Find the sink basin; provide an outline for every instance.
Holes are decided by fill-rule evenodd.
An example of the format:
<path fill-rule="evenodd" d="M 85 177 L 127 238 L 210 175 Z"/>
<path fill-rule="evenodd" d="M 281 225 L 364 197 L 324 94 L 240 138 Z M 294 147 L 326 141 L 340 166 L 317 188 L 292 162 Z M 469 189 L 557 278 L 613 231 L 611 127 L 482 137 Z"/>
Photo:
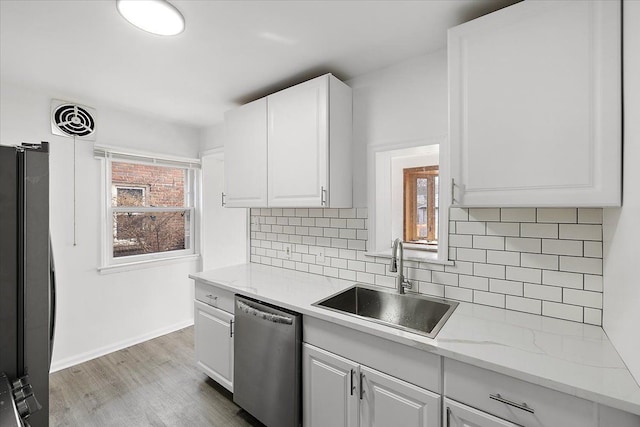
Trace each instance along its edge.
<path fill-rule="evenodd" d="M 434 338 L 457 306 L 457 302 L 411 294 L 402 294 L 384 290 L 357 285 L 319 301 L 313 305 L 341 313 L 350 315 L 429 337 Z"/>

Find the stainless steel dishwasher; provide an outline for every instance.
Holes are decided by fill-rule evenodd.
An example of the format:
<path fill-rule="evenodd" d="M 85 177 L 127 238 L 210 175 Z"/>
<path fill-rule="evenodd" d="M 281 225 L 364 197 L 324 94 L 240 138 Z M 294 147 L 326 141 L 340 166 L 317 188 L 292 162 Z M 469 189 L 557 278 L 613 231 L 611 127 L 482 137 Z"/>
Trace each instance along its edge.
<path fill-rule="evenodd" d="M 235 301 L 234 350 L 234 402 L 269 427 L 297 427 L 301 425 L 301 315 L 287 310 L 237 295 Z"/>

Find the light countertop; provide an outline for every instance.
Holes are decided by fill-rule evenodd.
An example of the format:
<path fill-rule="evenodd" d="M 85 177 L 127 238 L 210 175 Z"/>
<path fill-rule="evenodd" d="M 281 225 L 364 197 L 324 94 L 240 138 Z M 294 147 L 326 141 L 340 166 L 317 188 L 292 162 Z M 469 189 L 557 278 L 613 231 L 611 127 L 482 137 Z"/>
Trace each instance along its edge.
<path fill-rule="evenodd" d="M 601 327 L 461 302 L 437 336 L 433 339 L 311 305 L 317 301 L 354 285 L 354 282 L 251 263 L 189 275 L 194 279 L 327 321 L 497 372 L 572 395 L 640 415 L 640 389 Z"/>

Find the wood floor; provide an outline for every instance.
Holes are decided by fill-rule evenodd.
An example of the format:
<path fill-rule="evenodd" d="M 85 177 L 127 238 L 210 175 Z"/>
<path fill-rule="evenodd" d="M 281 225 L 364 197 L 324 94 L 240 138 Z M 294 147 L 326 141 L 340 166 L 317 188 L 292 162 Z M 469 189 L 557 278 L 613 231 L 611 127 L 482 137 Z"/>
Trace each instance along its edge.
<path fill-rule="evenodd" d="M 51 427 L 64 426 L 154 426 L 183 426 L 187 427 L 214 426 L 228 427 L 243 426 L 264 426 L 232 402 L 232 394 L 195 368 L 194 360 L 193 326 L 175 332 L 52 374 L 50 378 L 50 423 Z"/>

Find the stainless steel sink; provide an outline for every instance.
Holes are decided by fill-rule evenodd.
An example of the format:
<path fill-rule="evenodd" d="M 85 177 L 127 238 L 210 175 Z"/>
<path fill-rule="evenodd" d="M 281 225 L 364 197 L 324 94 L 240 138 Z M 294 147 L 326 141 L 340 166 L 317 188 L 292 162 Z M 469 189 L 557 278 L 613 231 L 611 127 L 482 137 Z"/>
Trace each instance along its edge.
<path fill-rule="evenodd" d="M 350 315 L 429 337 L 434 338 L 457 306 L 458 302 L 412 294 L 400 294 L 393 292 L 356 285 L 350 288 L 319 301 L 313 305 L 341 313 Z"/>

